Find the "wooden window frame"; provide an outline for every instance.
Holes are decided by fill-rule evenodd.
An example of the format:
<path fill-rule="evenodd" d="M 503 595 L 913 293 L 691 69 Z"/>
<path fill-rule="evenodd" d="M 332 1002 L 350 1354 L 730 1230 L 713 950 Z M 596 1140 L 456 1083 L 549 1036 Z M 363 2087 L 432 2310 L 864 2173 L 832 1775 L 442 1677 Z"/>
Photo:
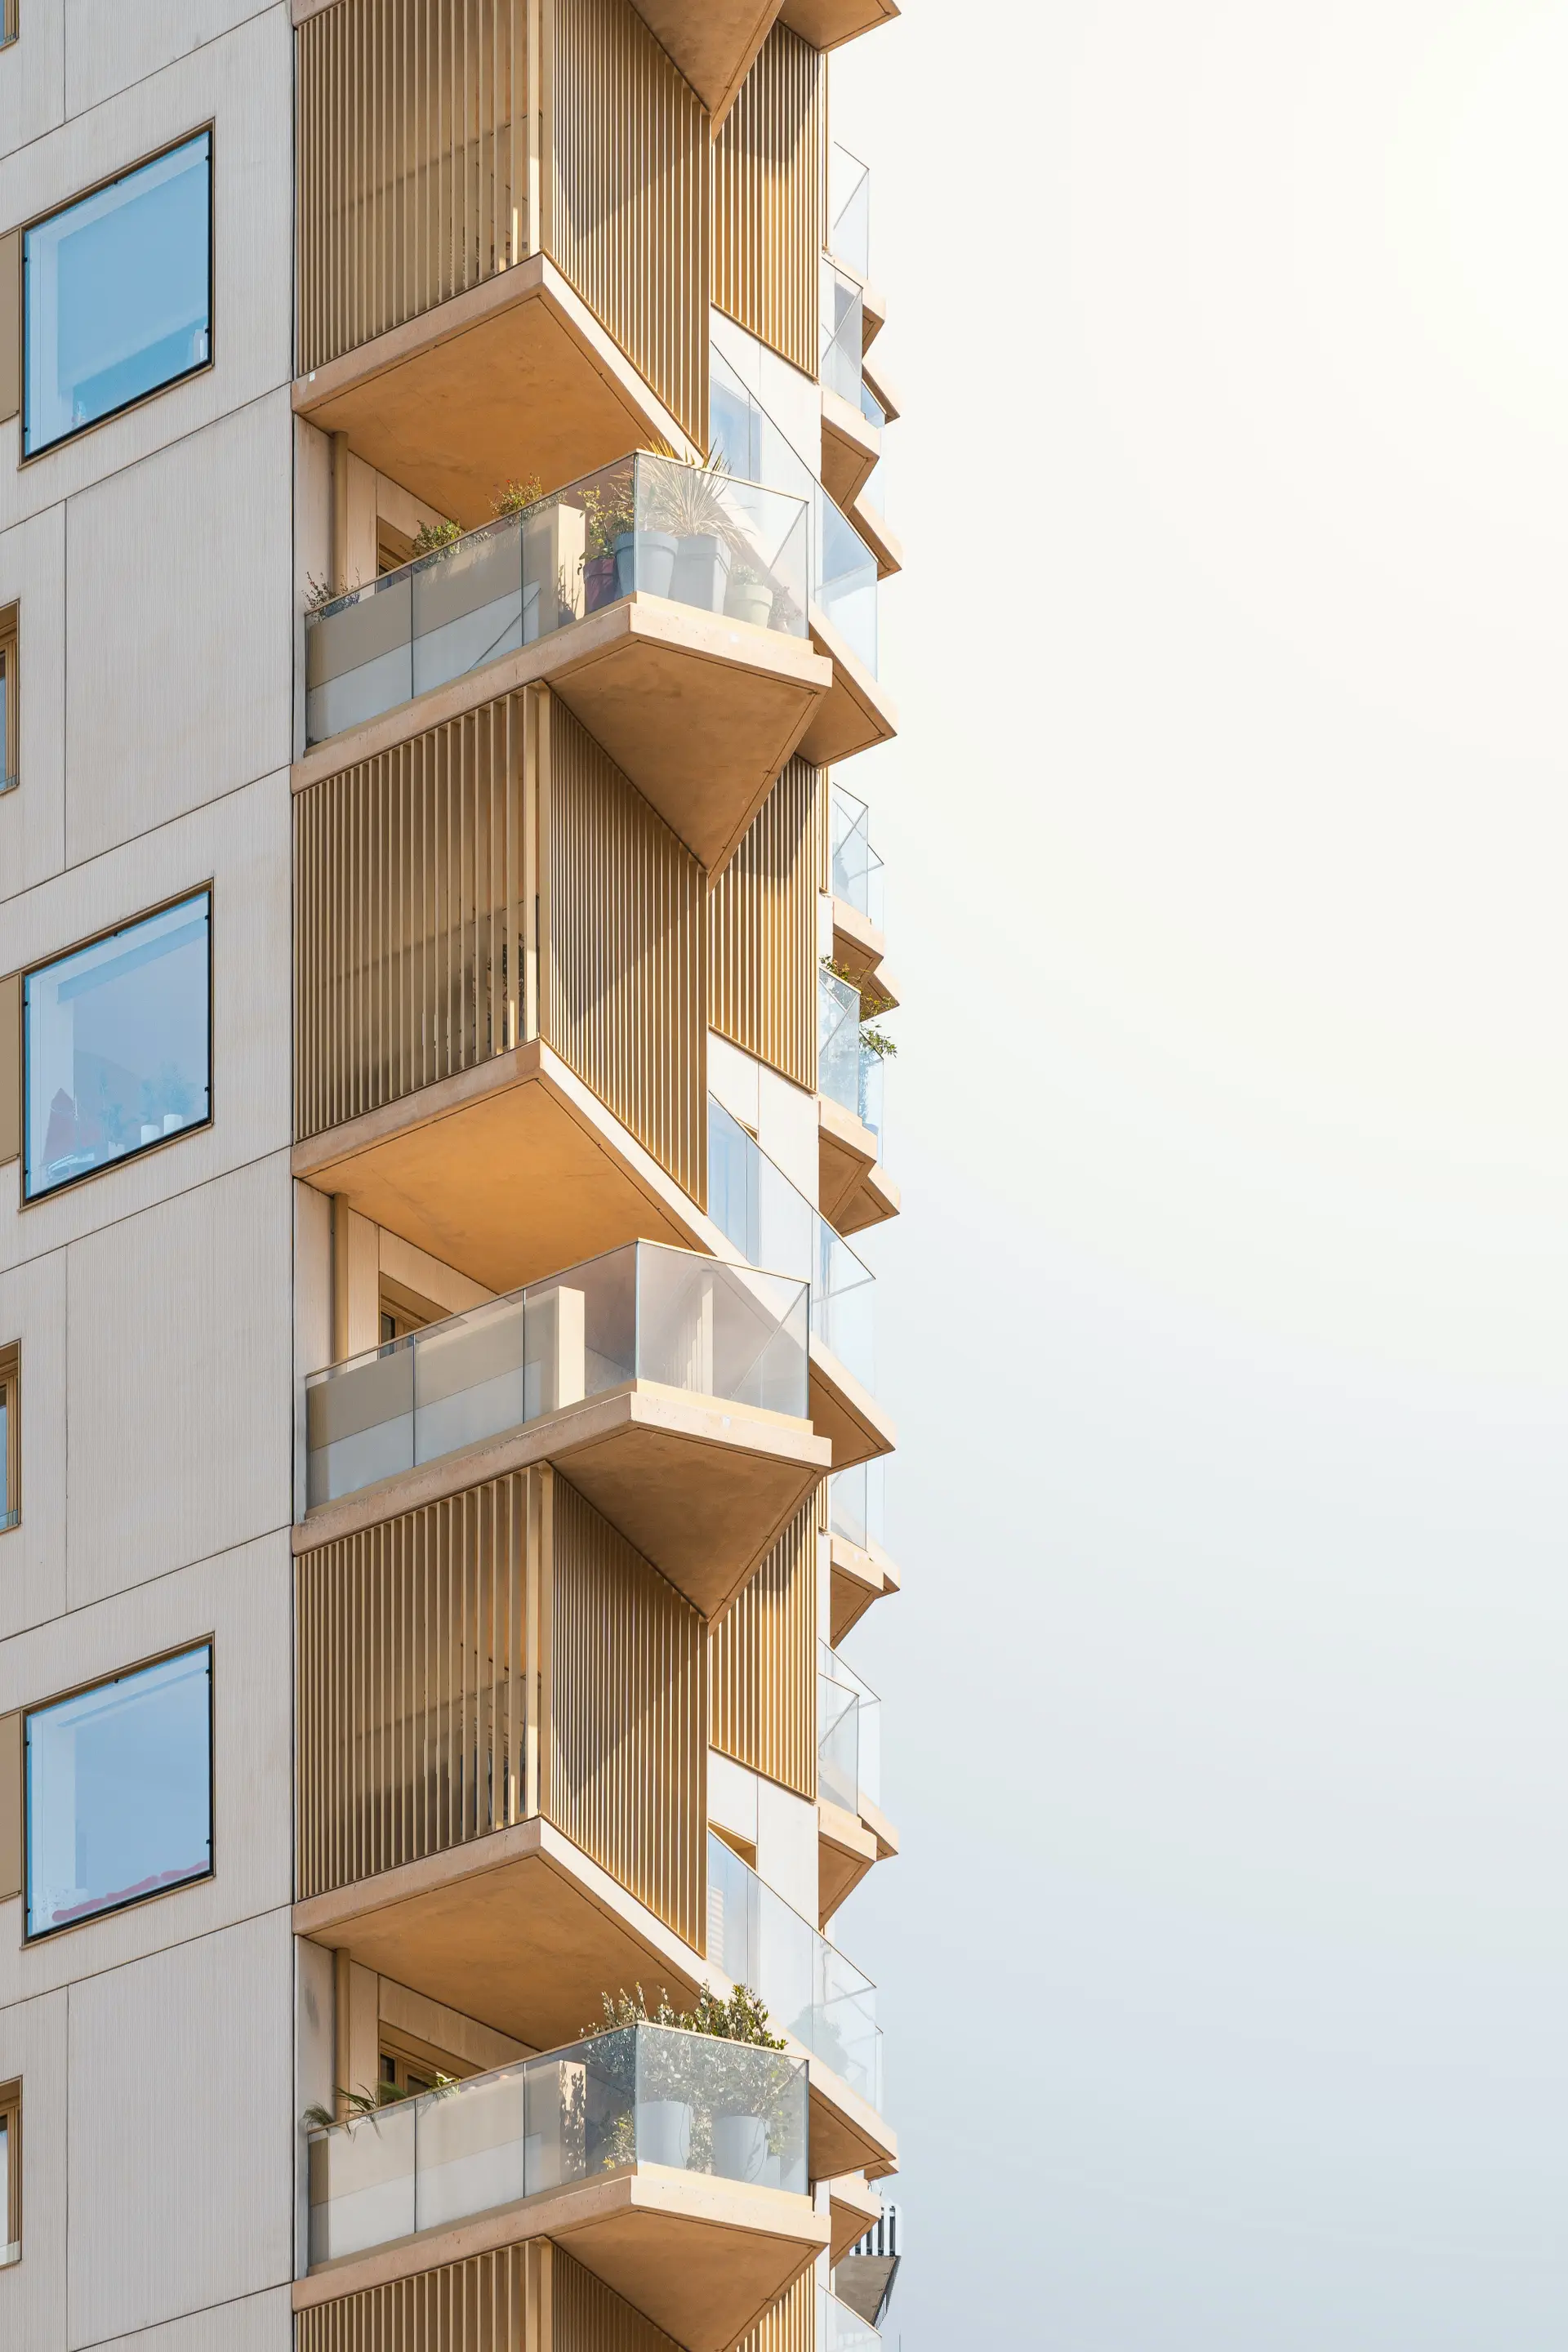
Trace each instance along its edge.
<path fill-rule="evenodd" d="M 0 1536 L 20 1523 L 21 1507 L 20 1496 L 21 1472 L 19 1381 L 20 1346 L 15 1344 L 0 1349 L 0 1392 L 5 1403 L 5 1510 L 0 1513 Z"/>
<path fill-rule="evenodd" d="M 22 2147 L 22 2085 L 19 2079 L 0 2085 L 0 2122 L 6 2126 L 6 2178 L 8 2193 L 5 2210 L 0 2213 L 0 2276 L 20 2260 L 22 2222 L 21 2153 Z M 5 2259 L 5 2248 L 15 2246 L 17 2252 L 9 2265 Z"/>
<path fill-rule="evenodd" d="M 4 0 L 0 9 L 0 48 L 8 47 L 19 38 L 19 28 L 20 0 Z"/>
<path fill-rule="evenodd" d="M 19 605 L 14 604 L 0 610 L 0 664 L 3 667 L 5 684 L 4 772 L 0 776 L 0 794 L 15 789 L 19 782 Z"/>

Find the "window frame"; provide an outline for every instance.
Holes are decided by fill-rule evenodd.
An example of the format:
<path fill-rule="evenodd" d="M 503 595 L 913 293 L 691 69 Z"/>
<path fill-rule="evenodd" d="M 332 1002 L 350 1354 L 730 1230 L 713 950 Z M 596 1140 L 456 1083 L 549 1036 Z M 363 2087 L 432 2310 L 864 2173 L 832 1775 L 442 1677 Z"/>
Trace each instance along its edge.
<path fill-rule="evenodd" d="M 184 1894 L 215 1879 L 216 1871 L 216 1639 L 210 1631 L 108 1674 L 96 1675 L 22 1708 L 22 1946 L 25 1950 L 121 1915 L 130 1910 Z M 208 1695 L 207 1764 L 208 1866 L 203 1873 L 109 1904 L 76 1918 L 36 1930 L 30 1929 L 32 1819 L 29 1755 L 31 1718 L 73 1698 L 110 1687 L 159 1665 L 205 1651 L 207 1654 Z"/>
<path fill-rule="evenodd" d="M 18 2078 L 0 2084 L 0 2124 L 6 2126 L 6 2201 L 0 2214 L 0 2275 L 20 2264 L 22 2239 L 22 2081 Z M 5 2262 L 5 2249 L 14 2243 L 18 2248 L 15 2263 Z"/>
<path fill-rule="evenodd" d="M 20 782 L 19 743 L 19 603 L 14 602 L 0 611 L 0 662 L 3 666 L 5 684 L 4 771 L 0 775 L 0 795 L 16 789 Z"/>
<path fill-rule="evenodd" d="M 22 1211 L 40 1206 L 87 1182 L 95 1181 L 161 1150 L 212 1129 L 216 1121 L 216 882 L 211 877 L 105 929 L 90 935 L 23 969 L 19 975 L 21 1113 L 22 1121 L 19 1184 Z M 206 921 L 207 1113 L 205 1118 L 138 1144 L 95 1167 L 84 1169 L 39 1192 L 29 1192 L 29 1034 L 28 984 L 35 977 L 75 955 L 132 931 L 178 907 L 204 898 L 207 900 Z"/>
<path fill-rule="evenodd" d="M 20 1475 L 21 1469 L 19 1387 L 20 1343 L 12 1343 L 0 1349 L 0 1393 L 4 1396 L 5 1410 L 5 1508 L 0 1512 L 0 1535 L 14 1530 L 21 1522 Z"/>
<path fill-rule="evenodd" d="M 20 303 L 20 404 L 18 418 L 19 468 L 33 465 L 79 440 L 81 436 L 123 416 L 216 366 L 216 251 L 217 228 L 216 118 L 210 118 L 118 170 L 106 174 L 20 225 L 17 277 Z M 29 355 L 26 246 L 27 236 L 82 203 L 156 163 L 205 135 L 208 141 L 207 286 L 208 357 L 94 418 L 87 420 L 30 452 L 26 447 Z"/>

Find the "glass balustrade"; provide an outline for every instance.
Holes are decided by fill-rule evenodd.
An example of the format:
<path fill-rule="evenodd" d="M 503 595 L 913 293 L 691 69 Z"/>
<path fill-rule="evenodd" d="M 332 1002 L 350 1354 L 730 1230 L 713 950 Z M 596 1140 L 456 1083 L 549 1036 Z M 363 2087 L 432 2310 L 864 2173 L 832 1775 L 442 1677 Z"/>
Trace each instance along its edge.
<path fill-rule="evenodd" d="M 876 1990 L 868 1978 L 763 1881 L 719 1836 L 709 1832 L 707 1958 L 734 1981 L 745 1983 L 766 2002 L 774 2029 L 784 2030 L 879 2110 L 882 2100 L 881 2032 L 876 2021 Z"/>
<path fill-rule="evenodd" d="M 822 384 L 858 410 L 861 406 L 864 347 L 864 298 L 862 289 L 825 260 L 822 269 L 819 305 L 819 379 Z"/>
<path fill-rule="evenodd" d="M 885 1545 L 885 1463 L 879 1458 L 834 1474 L 829 1485 L 829 1524 L 832 1531 L 862 1550 Z"/>
<path fill-rule="evenodd" d="M 864 279 L 869 277 L 870 168 L 838 142 L 830 144 L 828 163 L 828 243 L 830 251 Z"/>
<path fill-rule="evenodd" d="M 884 864 L 868 840 L 868 811 L 867 805 L 835 782 L 832 792 L 830 822 L 831 893 L 862 913 L 878 931 L 886 929 Z"/>
<path fill-rule="evenodd" d="M 825 2289 L 818 2288 L 817 2352 L 880 2352 L 882 2339 L 879 2332 L 858 2313 Z"/>
<path fill-rule="evenodd" d="M 802 638 L 811 593 L 811 520 L 805 492 L 795 496 L 722 472 L 638 452 L 327 604 L 306 620 L 306 730 L 310 743 L 334 736 L 635 593 L 660 597 Z"/>
<path fill-rule="evenodd" d="M 309 2149 L 309 2254 L 312 2266 L 461 2221 L 542 2191 L 649 2164 L 807 2194 L 807 2075 L 804 2062 L 775 2052 L 665 2027 L 641 2024 L 611 2032 L 312 2134 Z"/>
<path fill-rule="evenodd" d="M 804 1418 L 807 1412 L 808 1292 L 805 1282 L 723 1263 L 661 1244 L 637 1242 L 317 1373 L 306 1383 L 307 1502 L 313 1507 L 638 1380 Z"/>
<path fill-rule="evenodd" d="M 823 1346 L 866 1388 L 875 1385 L 874 1278 L 865 1264 L 721 1103 L 709 1098 L 709 1214 L 752 1265 L 805 1279 L 809 1286 L 810 1328 Z"/>
<path fill-rule="evenodd" d="M 871 677 L 877 676 L 879 658 L 879 572 L 875 556 L 858 531 L 826 491 L 818 488 L 815 496 L 816 530 L 813 591 L 815 604 Z"/>
<path fill-rule="evenodd" d="M 820 1791 L 832 1802 L 851 1812 L 860 1812 L 862 1800 L 875 1807 L 880 1804 L 880 1699 L 828 1643 L 819 1643 L 818 1684 L 818 1780 Z"/>
<path fill-rule="evenodd" d="M 883 1156 L 884 1119 L 883 1057 L 862 1041 L 861 992 L 839 975 L 824 968 L 819 969 L 818 1091 L 852 1113 L 877 1140 L 879 1159 Z"/>

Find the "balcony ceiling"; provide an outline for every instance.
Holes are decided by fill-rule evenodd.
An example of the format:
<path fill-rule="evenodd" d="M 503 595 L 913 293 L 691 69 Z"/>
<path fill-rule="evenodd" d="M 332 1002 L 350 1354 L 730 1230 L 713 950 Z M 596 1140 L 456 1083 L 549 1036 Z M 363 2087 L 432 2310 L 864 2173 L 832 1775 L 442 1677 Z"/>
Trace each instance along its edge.
<path fill-rule="evenodd" d="M 639 14 L 709 110 L 716 136 L 779 12 L 780 0 L 633 0 Z"/>
<path fill-rule="evenodd" d="M 815 711 L 798 746 L 806 758 L 820 765 L 831 765 L 890 740 L 898 733 L 898 715 L 889 698 L 826 616 L 814 604 L 809 620 L 813 646 L 832 663 L 832 688 Z"/>
<path fill-rule="evenodd" d="M 831 1444 L 833 1469 L 842 1470 L 894 1452 L 896 1438 L 892 1423 L 879 1403 L 842 1363 L 813 1338 L 810 1343 L 809 1408 L 813 1428 Z"/>
<path fill-rule="evenodd" d="M 822 1213 L 842 1234 L 849 1234 L 900 1213 L 900 1192 L 878 1160 L 878 1139 L 852 1112 L 826 1096 L 819 1098 L 819 1202 Z"/>
<path fill-rule="evenodd" d="M 785 0 L 780 13 L 782 21 L 818 49 L 832 48 L 896 18 L 901 13 L 896 0 Z"/>
<path fill-rule="evenodd" d="M 900 1572 L 879 1548 L 861 1549 L 835 1531 L 830 1539 L 830 1614 L 832 1644 L 837 1647 L 875 1601 L 901 1590 Z"/>
<path fill-rule="evenodd" d="M 857 406 L 826 384 L 822 389 L 821 480 L 825 490 L 847 513 L 881 455 L 880 435 Z"/>

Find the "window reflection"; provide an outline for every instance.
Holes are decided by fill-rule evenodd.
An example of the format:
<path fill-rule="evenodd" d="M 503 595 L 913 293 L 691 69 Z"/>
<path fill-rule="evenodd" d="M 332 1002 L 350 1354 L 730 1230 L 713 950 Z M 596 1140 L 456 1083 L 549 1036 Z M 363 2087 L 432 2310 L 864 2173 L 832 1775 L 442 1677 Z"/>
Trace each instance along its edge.
<path fill-rule="evenodd" d="M 212 1869 L 211 1771 L 211 1646 L 207 1643 L 37 1710 L 26 1716 L 26 1934 L 31 1938 L 206 1875 Z"/>
<path fill-rule="evenodd" d="M 205 891 L 27 974 L 24 985 L 26 1130 L 25 1194 L 29 1200 L 208 1119 L 210 1113 L 209 893 Z"/>
<path fill-rule="evenodd" d="M 24 240 L 25 324 L 24 454 L 33 454 L 206 363 L 210 356 L 210 133 L 204 132 L 26 230 Z"/>

